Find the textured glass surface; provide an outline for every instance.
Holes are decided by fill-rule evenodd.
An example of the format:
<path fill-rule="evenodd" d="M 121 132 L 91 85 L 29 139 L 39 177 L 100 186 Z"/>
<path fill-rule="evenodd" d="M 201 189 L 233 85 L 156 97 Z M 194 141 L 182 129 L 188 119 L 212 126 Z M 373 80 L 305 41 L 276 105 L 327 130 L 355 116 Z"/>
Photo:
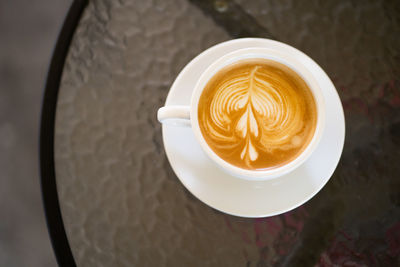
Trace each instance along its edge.
<path fill-rule="evenodd" d="M 334 266 L 396 266 L 400 263 L 400 1 L 297 1 L 195 0 L 125 1 L 91 1 L 84 12 L 73 39 L 63 73 L 56 113 L 55 146 L 56 176 L 61 208 L 68 239 L 78 266 Z M 188 61 L 207 48 L 222 41 L 245 36 L 255 36 L 271 38 L 287 43 L 307 53 L 327 72 L 337 88 L 345 110 L 346 122 L 346 140 L 341 161 L 331 180 L 316 197 L 299 208 L 279 216 L 259 219 L 244 219 L 223 214 L 203 204 L 186 190 L 174 174 L 166 158 L 162 143 L 160 124 L 156 121 L 156 111 L 164 102 L 170 86 L 179 72 Z"/>

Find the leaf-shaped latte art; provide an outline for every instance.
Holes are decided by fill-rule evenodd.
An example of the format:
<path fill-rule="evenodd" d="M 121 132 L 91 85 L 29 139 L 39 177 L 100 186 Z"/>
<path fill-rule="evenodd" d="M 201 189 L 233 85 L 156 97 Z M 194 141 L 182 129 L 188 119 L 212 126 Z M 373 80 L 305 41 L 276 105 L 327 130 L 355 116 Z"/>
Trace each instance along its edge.
<path fill-rule="evenodd" d="M 227 77 L 206 88 L 205 93 L 209 94 L 205 103 L 199 105 L 199 117 L 202 128 L 215 150 L 223 151 L 243 161 L 247 167 L 251 168 L 253 162 L 257 161 L 261 155 L 272 154 L 278 149 L 283 151 L 293 150 L 303 145 L 308 134 L 304 132 L 307 113 L 307 100 L 300 94 L 295 80 L 288 79 L 281 70 L 272 69 L 261 65 L 250 65 L 235 70 L 223 77 Z"/>

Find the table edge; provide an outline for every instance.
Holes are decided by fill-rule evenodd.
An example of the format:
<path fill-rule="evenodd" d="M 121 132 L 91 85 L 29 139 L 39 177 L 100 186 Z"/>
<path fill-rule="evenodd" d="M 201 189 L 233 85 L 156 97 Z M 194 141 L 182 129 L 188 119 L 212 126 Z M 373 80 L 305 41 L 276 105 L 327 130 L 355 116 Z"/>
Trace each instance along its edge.
<path fill-rule="evenodd" d="M 88 0 L 74 0 L 65 18 L 54 48 L 43 92 L 41 113 L 40 117 L 39 148 L 39 160 L 42 200 L 48 231 L 57 262 L 59 266 L 76 266 L 63 223 L 57 190 L 55 171 L 54 150 L 54 137 L 57 101 L 59 88 L 65 62 L 69 49 L 70 44 L 84 9 L 88 5 Z"/>

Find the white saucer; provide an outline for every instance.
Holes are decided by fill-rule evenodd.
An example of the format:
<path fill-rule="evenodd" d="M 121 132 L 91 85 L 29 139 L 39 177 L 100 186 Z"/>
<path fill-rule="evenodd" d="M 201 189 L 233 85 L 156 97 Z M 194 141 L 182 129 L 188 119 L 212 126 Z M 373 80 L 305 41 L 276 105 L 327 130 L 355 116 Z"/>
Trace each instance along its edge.
<path fill-rule="evenodd" d="M 271 216 L 283 213 L 302 205 L 322 189 L 332 175 L 339 161 L 344 144 L 345 126 L 343 109 L 335 87 L 325 72 L 310 58 L 299 50 L 279 42 L 265 39 L 251 38 L 243 38 L 229 41 L 213 46 L 196 57 L 183 69 L 173 84 L 168 95 L 165 105 L 190 105 L 192 90 L 201 73 L 216 59 L 228 53 L 238 49 L 250 47 L 264 47 L 272 49 L 278 49 L 295 57 L 311 71 L 322 89 L 326 104 L 326 126 L 320 144 L 308 160 L 301 166 L 292 172 L 279 178 L 260 182 L 245 180 L 231 176 L 220 169 L 207 157 L 197 142 L 191 129 L 177 126 L 162 125 L 163 140 L 166 153 L 172 167 L 177 176 L 186 188 L 195 196 L 206 204 L 220 211 L 233 215 L 245 217 L 262 217 Z"/>

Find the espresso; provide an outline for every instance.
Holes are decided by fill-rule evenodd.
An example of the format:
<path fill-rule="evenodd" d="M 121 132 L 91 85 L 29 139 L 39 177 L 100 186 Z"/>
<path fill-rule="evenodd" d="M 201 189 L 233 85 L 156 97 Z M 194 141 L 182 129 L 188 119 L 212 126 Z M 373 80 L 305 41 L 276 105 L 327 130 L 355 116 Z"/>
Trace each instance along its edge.
<path fill-rule="evenodd" d="M 224 160 L 238 167 L 253 170 L 264 170 L 281 166 L 290 162 L 300 155 L 310 142 L 314 134 L 317 120 L 317 113 L 315 101 L 312 93 L 305 81 L 295 72 L 287 66 L 271 60 L 261 59 L 249 59 L 235 63 L 224 68 L 214 75 L 206 85 L 199 100 L 198 109 L 199 124 L 203 137 L 214 152 Z"/>

